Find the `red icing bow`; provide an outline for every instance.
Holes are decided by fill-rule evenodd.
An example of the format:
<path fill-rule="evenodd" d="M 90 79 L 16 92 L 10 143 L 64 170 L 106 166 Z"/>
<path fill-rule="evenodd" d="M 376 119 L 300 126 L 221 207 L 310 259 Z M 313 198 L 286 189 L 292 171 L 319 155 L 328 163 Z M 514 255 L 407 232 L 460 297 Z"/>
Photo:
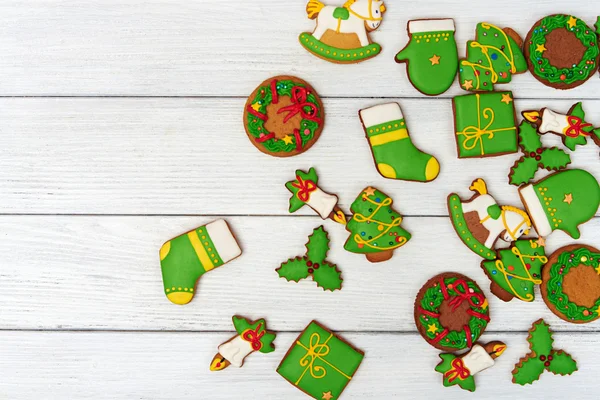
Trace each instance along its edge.
<path fill-rule="evenodd" d="M 242 334 L 242 338 L 246 341 L 250 343 L 253 350 L 256 351 L 260 350 L 262 348 L 262 344 L 260 340 L 264 335 L 266 331 L 259 332 L 262 327 L 262 323 L 257 326 L 255 330 L 246 329 Z"/>
<path fill-rule="evenodd" d="M 569 126 L 565 133 L 566 136 L 573 138 L 575 138 L 581 135 L 589 136 L 588 132 L 583 131 L 584 128 L 591 127 L 594 125 L 587 123 L 584 124 L 582 119 L 578 117 L 574 116 L 568 116 L 567 118 Z"/>
<path fill-rule="evenodd" d="M 445 373 L 444 377 L 448 378 L 450 383 L 457 379 L 464 380 L 470 376 L 470 372 L 465 366 L 461 358 L 456 358 L 451 362 L 452 369 Z"/>
<path fill-rule="evenodd" d="M 292 90 L 292 95 L 291 99 L 293 104 L 278 110 L 278 113 L 288 112 L 283 122 L 286 123 L 297 114 L 300 113 L 303 119 L 307 119 L 321 124 L 321 119 L 317 117 L 318 110 L 315 105 L 307 102 L 308 93 L 307 88 L 296 86 Z M 305 107 L 310 108 L 310 112 L 305 112 Z"/>
<path fill-rule="evenodd" d="M 299 175 L 296 176 L 297 182 L 292 182 L 292 186 L 298 188 L 299 190 L 297 194 L 298 198 L 305 203 L 309 201 L 311 193 L 317 190 L 317 186 L 314 181 L 308 180 L 304 181 Z"/>
<path fill-rule="evenodd" d="M 467 284 L 464 280 L 460 279 L 453 282 L 453 287 L 457 295 L 457 296 L 450 300 L 449 304 L 455 311 L 465 300 L 475 307 L 482 307 L 485 301 L 485 298 L 482 294 L 474 292 L 473 293 L 469 292 L 469 288 Z M 474 302 L 474 298 L 478 300 L 478 304 Z M 462 290 L 462 292 L 458 290 L 459 286 Z"/>

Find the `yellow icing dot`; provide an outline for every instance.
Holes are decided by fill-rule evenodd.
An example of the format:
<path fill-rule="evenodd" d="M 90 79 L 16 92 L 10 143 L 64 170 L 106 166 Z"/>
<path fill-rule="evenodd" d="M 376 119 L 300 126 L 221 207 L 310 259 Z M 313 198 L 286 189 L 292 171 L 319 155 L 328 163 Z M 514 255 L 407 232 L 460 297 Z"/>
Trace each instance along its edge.
<path fill-rule="evenodd" d="M 168 288 L 167 287 L 166 292 L 170 292 L 170 289 Z"/>
<path fill-rule="evenodd" d="M 206 238 L 206 236 L 202 236 L 202 239 L 205 240 Z"/>
<path fill-rule="evenodd" d="M 586 262 L 587 261 L 587 257 L 586 256 L 582 256 L 584 257 L 581 257 L 581 262 Z"/>

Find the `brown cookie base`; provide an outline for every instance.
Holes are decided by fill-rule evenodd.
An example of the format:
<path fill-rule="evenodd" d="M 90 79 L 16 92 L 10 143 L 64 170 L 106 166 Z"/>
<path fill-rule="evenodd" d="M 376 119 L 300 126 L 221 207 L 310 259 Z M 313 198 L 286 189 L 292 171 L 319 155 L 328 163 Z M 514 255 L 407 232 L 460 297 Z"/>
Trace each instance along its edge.
<path fill-rule="evenodd" d="M 314 145 L 321 135 L 324 126 L 325 116 L 324 108 L 321 100 L 317 93 L 311 85 L 302 79 L 292 76 L 281 75 L 270 78 L 261 83 L 252 93 L 249 97 L 244 107 L 243 120 L 245 131 L 251 143 L 260 151 L 269 155 L 282 158 L 295 156 L 303 153 L 307 151 Z M 284 80 L 290 80 L 297 84 L 304 86 L 309 92 L 315 96 L 318 104 L 318 109 L 319 117 L 322 121 L 311 140 L 304 145 L 301 150 L 295 150 L 288 152 L 272 152 L 266 149 L 262 143 L 257 142 L 255 137 L 249 132 L 247 124 L 248 114 L 248 108 L 252 103 L 256 97 L 261 87 L 270 85 L 273 80 L 281 81 Z M 287 113 L 278 114 L 277 111 L 282 108 L 292 104 L 290 96 L 281 96 L 278 104 L 267 106 L 267 113 L 268 119 L 265 123 L 265 127 L 269 132 L 274 134 L 277 140 L 281 140 L 284 136 L 292 134 L 294 129 L 299 129 L 302 119 L 300 114 L 295 115 L 287 123 L 283 123 Z"/>

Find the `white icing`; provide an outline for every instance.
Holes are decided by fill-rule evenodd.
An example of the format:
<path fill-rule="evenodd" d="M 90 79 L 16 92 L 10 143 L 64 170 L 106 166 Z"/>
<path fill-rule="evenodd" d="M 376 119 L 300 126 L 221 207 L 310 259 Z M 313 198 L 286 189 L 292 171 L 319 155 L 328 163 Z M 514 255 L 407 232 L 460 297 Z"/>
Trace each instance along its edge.
<path fill-rule="evenodd" d="M 322 217 L 322 219 L 327 219 L 333 210 L 338 201 L 337 196 L 329 194 L 323 191 L 317 187 L 315 191 L 311 192 L 308 202 L 306 203 Z"/>
<path fill-rule="evenodd" d="M 225 221 L 221 219 L 210 223 L 211 224 L 206 225 L 207 232 L 215 246 L 218 253 L 224 263 L 226 263 L 241 255 L 241 250 L 236 240 Z"/>
<path fill-rule="evenodd" d="M 399 104 L 394 102 L 395 103 L 388 103 L 375 106 L 365 109 L 359 111 L 363 123 L 366 128 L 392 121 L 403 119 L 403 115 Z"/>
<path fill-rule="evenodd" d="M 476 344 L 469 353 L 462 358 L 464 365 L 470 372 L 472 376 L 480 372 L 493 366 L 495 363 L 494 359 L 490 356 L 482 346 Z"/>
<path fill-rule="evenodd" d="M 250 343 L 242 338 L 241 336 L 236 336 L 235 338 L 225 343 L 221 344 L 218 348 L 219 354 L 220 354 L 235 367 L 241 367 L 246 356 L 247 356 L 254 351 Z"/>
<path fill-rule="evenodd" d="M 418 33 L 425 32 L 448 31 L 455 31 L 455 27 L 453 19 L 431 19 L 427 20 L 415 20 L 409 21 L 408 27 L 409 33 L 413 34 Z"/>
<path fill-rule="evenodd" d="M 539 236 L 545 237 L 553 232 L 545 212 L 544 207 L 537 196 L 533 185 L 530 184 L 520 189 L 519 190 L 520 195 L 523 202 L 526 206 L 529 214 L 536 230 Z"/>
<path fill-rule="evenodd" d="M 545 133 L 552 132 L 558 134 L 564 134 L 567 130 L 569 128 L 568 117 L 567 115 L 557 113 L 549 109 L 545 109 L 542 114 L 542 122 L 539 128 L 539 133 Z"/>

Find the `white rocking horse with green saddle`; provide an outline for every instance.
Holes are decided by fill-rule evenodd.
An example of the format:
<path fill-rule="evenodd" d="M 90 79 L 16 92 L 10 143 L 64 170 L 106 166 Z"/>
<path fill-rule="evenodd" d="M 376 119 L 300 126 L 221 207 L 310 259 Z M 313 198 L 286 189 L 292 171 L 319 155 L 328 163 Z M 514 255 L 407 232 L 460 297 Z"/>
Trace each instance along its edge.
<path fill-rule="evenodd" d="M 375 0 L 349 0 L 341 7 L 328 6 L 317 0 L 309 0 L 306 9 L 309 19 L 316 19 L 317 24 L 314 33 L 302 33 L 299 38 L 301 44 L 309 51 L 315 55 L 326 60 L 337 63 L 354 63 L 364 61 L 378 55 L 381 51 L 381 45 L 370 42 L 369 33 L 380 27 L 386 8 L 383 1 Z"/>

